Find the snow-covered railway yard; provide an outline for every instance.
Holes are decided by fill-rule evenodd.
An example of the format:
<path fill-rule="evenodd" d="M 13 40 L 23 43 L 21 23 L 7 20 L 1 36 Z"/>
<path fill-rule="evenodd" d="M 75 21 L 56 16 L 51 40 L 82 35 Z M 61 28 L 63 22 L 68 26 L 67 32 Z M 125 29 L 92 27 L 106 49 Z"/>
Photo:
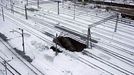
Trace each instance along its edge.
<path fill-rule="evenodd" d="M 73 3 L 69 3 L 65 2 L 64 4 L 60 3 L 60 11 L 58 16 L 57 11 L 57 3 L 52 2 L 48 1 L 49 2 L 42 1 L 42 2 L 39 7 L 39 10 L 34 12 L 30 11 L 26 12 L 28 13 L 28 20 L 25 19 L 25 16 L 24 5 L 19 4 L 19 3 L 14 5 L 14 13 L 4 7 L 4 13 L 5 21 L 2 21 L 2 17 L 0 20 L 0 32 L 6 35 L 9 39 L 8 43 L 14 48 L 14 47 L 20 50 L 22 50 L 21 42 L 21 38 L 20 34 L 16 33 L 10 33 L 12 32 L 19 31 L 18 28 L 22 28 L 26 34 L 25 36 L 24 34 L 25 40 L 25 45 L 26 55 L 27 55 L 34 60 L 30 63 L 29 63 L 22 58 L 20 58 L 28 64 L 31 64 L 35 67 L 31 68 L 36 72 L 37 70 L 37 74 L 33 73 L 30 68 L 29 68 L 23 63 L 14 56 L 13 55 L 8 49 L 3 49 L 2 45 L 4 44 L 0 43 L 1 50 L 0 56 L 7 60 L 10 60 L 9 65 L 10 63 L 14 69 L 15 68 L 22 75 L 58 75 L 114 75 L 134 75 L 134 32 L 134 21 L 129 19 L 119 18 L 117 32 L 114 32 L 116 21 L 116 13 L 112 11 L 107 12 L 103 9 L 90 9 L 86 7 L 85 8 L 76 6 L 74 11 L 74 7 Z M 64 36 L 68 36 L 78 41 L 86 44 L 86 40 L 88 29 L 91 25 L 91 31 L 92 39 L 96 40 L 98 42 L 96 43 L 92 42 L 93 46 L 91 50 L 90 47 L 85 49 L 81 52 L 71 52 L 59 46 L 57 48 L 64 52 L 57 54 L 59 55 L 55 56 L 55 52 L 49 48 L 56 45 L 53 41 L 53 38 L 55 38 L 56 34 Z M 31 5 L 28 5 L 27 8 L 33 8 L 37 9 L 36 0 L 35 3 L 31 0 Z M 4 66 L 0 65 L 0 67 L 2 66 L 1 70 L 5 70 Z M 5 72 L 1 71 L 0 74 L 4 75 Z M 120 20 L 126 20 L 129 22 L 123 22 Z M 19 66 L 15 66 L 18 65 L 23 66 L 20 68 Z M 10 10 L 10 6 L 7 5 L 7 6 Z M 22 68 L 24 69 L 22 71 L 21 68 Z M 17 75 L 17 73 L 14 74 Z M 7 54 L 10 53 L 12 54 Z"/>
<path fill-rule="evenodd" d="M 36 70 L 35 67 L 29 63 L 27 62 L 16 53 L 15 54 L 15 50 L 14 52 L 13 49 L 9 46 L 11 45 L 6 44 L 1 38 L 0 42 L 1 41 L 0 45 L 1 43 L 1 53 L 0 60 L 2 61 L 0 61 L 3 66 L 0 67 L 2 67 L 6 65 L 7 69 L 0 69 L 4 71 L 2 72 L 9 75 L 26 75 L 30 74 L 35 75 L 41 75 L 42 73 L 41 74 L 39 70 L 39 73 L 37 68 Z M 5 71 L 8 70 L 7 72 Z"/>

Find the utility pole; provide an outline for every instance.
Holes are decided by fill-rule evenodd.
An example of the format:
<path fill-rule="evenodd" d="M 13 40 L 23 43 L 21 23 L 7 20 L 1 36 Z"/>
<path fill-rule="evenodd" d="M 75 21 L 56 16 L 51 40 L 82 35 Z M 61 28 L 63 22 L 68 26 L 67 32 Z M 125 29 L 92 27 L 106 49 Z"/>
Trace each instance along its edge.
<path fill-rule="evenodd" d="M 1 7 L 2 11 L 3 22 L 4 20 L 5 22 L 4 12 L 3 7 Z"/>
<path fill-rule="evenodd" d="M 26 5 L 28 5 L 28 0 L 26 1 Z"/>
<path fill-rule="evenodd" d="M 10 5 L 11 7 L 12 2 L 13 1 L 9 0 Z"/>
<path fill-rule="evenodd" d="M 117 14 L 116 24 L 115 27 L 114 32 L 118 31 L 117 30 L 118 22 L 119 18 L 119 14 Z"/>
<path fill-rule="evenodd" d="M 12 13 L 12 2 L 13 1 L 9 0 L 10 1 L 10 5 L 11 11 Z"/>
<path fill-rule="evenodd" d="M 11 6 L 11 11 L 14 15 L 14 3 L 12 3 Z"/>
<path fill-rule="evenodd" d="M 88 27 L 88 31 L 87 38 L 87 48 L 89 45 L 89 40 L 90 42 L 90 49 L 92 49 L 92 45 L 91 36 L 91 32 L 90 27 Z"/>
<path fill-rule="evenodd" d="M 24 38 L 24 30 L 20 28 L 18 29 L 21 30 L 22 34 L 21 32 L 22 38 L 22 42 L 23 52 L 25 55 L 25 49 Z"/>
<path fill-rule="evenodd" d="M 75 3 L 76 5 L 76 0 L 73 0 L 74 6 L 74 15 L 73 19 L 75 20 L 75 12 L 76 7 Z"/>
<path fill-rule="evenodd" d="M 57 56 L 58 55 L 57 44 L 58 41 L 56 40 L 56 51 L 55 55 Z M 56 32 L 56 39 L 57 39 L 58 36 Z"/>
<path fill-rule="evenodd" d="M 3 63 L 4 62 L 5 71 L 6 75 L 7 75 L 7 70 L 6 61 L 4 59 Z"/>
<path fill-rule="evenodd" d="M 26 21 L 28 19 L 27 12 L 27 5 L 25 5 L 25 15 Z"/>
<path fill-rule="evenodd" d="M 64 0 L 62 0 L 62 9 L 64 6 Z"/>
<path fill-rule="evenodd" d="M 37 8 L 39 8 L 39 0 L 37 0 Z"/>
<path fill-rule="evenodd" d="M 76 7 L 74 2 L 74 15 L 73 19 L 75 20 L 75 9 Z"/>
<path fill-rule="evenodd" d="M 57 12 L 59 16 L 59 5 L 60 1 L 56 1 L 57 3 Z"/>

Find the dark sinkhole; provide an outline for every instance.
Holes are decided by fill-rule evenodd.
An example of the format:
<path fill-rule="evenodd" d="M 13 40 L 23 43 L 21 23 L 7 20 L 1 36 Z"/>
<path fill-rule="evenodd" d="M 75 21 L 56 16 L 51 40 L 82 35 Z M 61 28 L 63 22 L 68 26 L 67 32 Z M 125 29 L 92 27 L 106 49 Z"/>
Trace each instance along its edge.
<path fill-rule="evenodd" d="M 74 52 L 74 51 L 81 52 L 84 48 L 88 47 L 86 45 L 79 42 L 69 37 L 66 37 L 60 36 L 58 37 L 53 39 L 53 42 L 56 43 L 57 41 L 57 45 L 58 45 L 66 49 L 67 50 Z"/>

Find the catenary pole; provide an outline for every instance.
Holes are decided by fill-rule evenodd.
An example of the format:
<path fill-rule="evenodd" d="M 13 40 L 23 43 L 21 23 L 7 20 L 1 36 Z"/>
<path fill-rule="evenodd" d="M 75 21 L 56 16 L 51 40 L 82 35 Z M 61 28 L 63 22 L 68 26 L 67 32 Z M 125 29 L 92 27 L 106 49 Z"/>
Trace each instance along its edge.
<path fill-rule="evenodd" d="M 24 30 L 20 28 L 18 29 L 21 30 L 22 34 L 21 32 L 22 38 L 22 42 L 23 52 L 25 55 L 25 47 L 24 36 Z"/>
<path fill-rule="evenodd" d="M 25 18 L 28 19 L 27 12 L 27 5 L 25 5 Z"/>
<path fill-rule="evenodd" d="M 59 16 L 59 5 L 60 1 L 56 1 L 57 3 L 57 13 Z"/>
<path fill-rule="evenodd" d="M 87 47 L 89 47 L 89 40 L 90 42 L 90 47 L 92 50 L 92 46 L 91 33 L 91 29 L 92 28 L 88 27 L 87 38 Z"/>
<path fill-rule="evenodd" d="M 57 56 L 58 55 L 57 44 L 58 41 L 56 41 L 56 51 L 55 55 Z M 56 40 L 58 36 L 58 35 L 57 33 L 56 36 Z"/>
<path fill-rule="evenodd" d="M 117 17 L 115 27 L 114 32 L 117 32 L 118 21 L 119 19 L 119 14 L 117 14 Z"/>
<path fill-rule="evenodd" d="M 37 0 L 37 8 L 39 8 L 39 0 Z"/>
<path fill-rule="evenodd" d="M 2 8 L 1 6 L 2 14 L 3 21 L 5 21 L 4 12 L 3 6 Z"/>

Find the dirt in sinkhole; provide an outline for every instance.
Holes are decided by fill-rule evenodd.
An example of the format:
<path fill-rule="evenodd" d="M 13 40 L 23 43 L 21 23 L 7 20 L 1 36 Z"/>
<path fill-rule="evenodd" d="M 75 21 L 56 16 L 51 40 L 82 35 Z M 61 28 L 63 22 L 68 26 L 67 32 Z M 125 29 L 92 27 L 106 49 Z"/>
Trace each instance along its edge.
<path fill-rule="evenodd" d="M 74 52 L 76 51 L 77 52 L 81 52 L 84 48 L 88 47 L 86 45 L 79 42 L 69 37 L 66 37 L 60 36 L 58 37 L 53 39 L 53 42 L 56 43 L 57 41 L 57 45 L 58 45 L 66 49 L 67 50 Z"/>

